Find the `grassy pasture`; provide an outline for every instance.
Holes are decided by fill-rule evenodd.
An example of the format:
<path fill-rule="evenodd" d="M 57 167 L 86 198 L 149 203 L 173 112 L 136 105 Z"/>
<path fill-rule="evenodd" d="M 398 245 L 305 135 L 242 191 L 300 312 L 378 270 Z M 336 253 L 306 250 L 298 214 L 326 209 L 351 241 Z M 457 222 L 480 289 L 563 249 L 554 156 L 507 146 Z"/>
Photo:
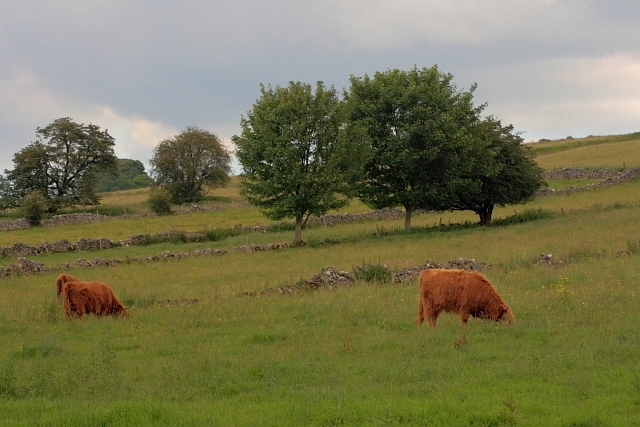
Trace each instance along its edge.
<path fill-rule="evenodd" d="M 573 149 L 571 143 L 565 143 L 559 142 L 545 143 L 547 148 L 559 147 L 558 151 L 544 150 L 542 146 L 537 150 L 538 154 L 535 159 L 543 169 L 552 170 L 566 167 L 599 168 L 607 167 L 616 169 L 640 167 L 640 134 L 631 134 L 636 136 L 632 139 L 609 139 L 599 140 L 597 144 L 580 145 L 580 142 L 588 142 L 590 139 L 575 140 Z"/>
<path fill-rule="evenodd" d="M 538 155 L 548 154 L 556 152 L 574 150 L 574 149 L 588 146 L 605 144 L 615 142 L 622 142 L 640 139 L 640 132 L 636 132 L 634 133 L 618 135 L 598 136 L 590 136 L 583 138 L 572 138 L 557 140 L 545 140 L 530 144 L 531 149 Z"/>
<path fill-rule="evenodd" d="M 473 213 L 461 212 L 415 216 L 413 233 L 401 232 L 402 220 L 361 222 L 330 227 L 316 226 L 302 232 L 307 246 L 275 251 L 149 262 L 134 262 L 113 267 L 71 271 L 82 278 L 107 282 L 132 309 L 129 318 L 64 320 L 53 286 L 58 271 L 36 276 L 0 278 L 0 426 L 197 426 L 206 425 L 341 426 L 640 426 L 640 336 L 636 314 L 640 309 L 640 269 L 637 254 L 616 258 L 616 252 L 640 246 L 640 179 L 624 184 L 563 196 L 542 197 L 514 210 L 543 208 L 556 213 L 554 217 L 515 225 L 431 232 L 420 227 L 477 220 Z M 462 333 L 457 316 L 442 314 L 436 330 L 415 326 L 417 283 L 394 284 L 361 282 L 335 290 L 276 292 L 252 297 L 244 294 L 295 283 L 329 265 L 347 271 L 364 262 L 383 263 L 393 269 L 416 265 L 428 260 L 443 262 L 465 256 L 493 265 L 486 274 L 514 311 L 517 321 L 510 326 L 471 319 L 465 333 L 466 345 L 454 347 Z M 166 231 L 179 225 L 205 223 L 210 228 L 236 224 L 269 224 L 254 210 L 241 205 L 234 187 L 214 192 L 225 210 L 150 219 L 113 220 L 92 224 L 0 233 L 0 245 L 105 236 L 114 239 L 140 232 Z M 34 259 L 50 265 L 83 257 L 122 257 L 207 247 L 231 248 L 248 242 L 263 243 L 292 239 L 292 232 L 241 235 L 219 242 L 156 245 L 82 253 L 45 255 Z M 550 253 L 565 264 L 556 267 L 534 265 L 540 253 Z M 513 214 L 514 206 L 495 211 L 496 219 Z M 127 194 L 119 194 L 117 203 L 133 203 Z M 367 210 L 356 203 L 348 212 Z M 393 233 L 374 236 L 376 228 Z M 176 304 L 153 303 L 169 299 Z"/>

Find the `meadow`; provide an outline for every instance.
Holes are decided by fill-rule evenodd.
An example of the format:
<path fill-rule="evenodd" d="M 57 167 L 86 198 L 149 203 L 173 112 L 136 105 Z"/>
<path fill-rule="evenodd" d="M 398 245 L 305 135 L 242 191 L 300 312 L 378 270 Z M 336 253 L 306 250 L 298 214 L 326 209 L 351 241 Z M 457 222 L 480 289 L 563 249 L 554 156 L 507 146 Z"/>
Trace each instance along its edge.
<path fill-rule="evenodd" d="M 148 262 L 127 262 L 108 268 L 73 269 L 69 272 L 84 279 L 105 281 L 131 309 L 127 318 L 65 320 L 53 286 L 59 268 L 43 275 L 0 277 L 0 426 L 542 426 L 591 427 L 640 425 L 640 333 L 636 314 L 640 309 L 640 178 L 626 183 L 573 194 L 540 197 L 526 204 L 496 209 L 493 227 L 477 227 L 477 217 L 471 212 L 445 212 L 414 216 L 412 232 L 402 230 L 403 220 L 367 221 L 303 229 L 304 246 L 254 253 L 232 252 L 216 257 L 196 257 Z M 453 346 L 463 334 L 458 317 L 443 313 L 435 330 L 416 326 L 417 283 L 359 282 L 335 289 L 300 289 L 283 293 L 267 290 L 298 284 L 328 266 L 347 271 L 364 264 L 386 265 L 390 270 L 422 264 L 427 260 L 443 263 L 460 257 L 473 258 L 492 266 L 484 272 L 516 314 L 512 326 L 471 319 L 465 332 L 466 345 Z M 115 219 L 91 224 L 0 232 L 0 245 L 93 237 L 123 238 L 132 234 L 190 228 L 227 229 L 238 223 L 274 225 L 241 200 L 234 185 L 216 190 L 205 203 L 219 205 L 222 210 L 154 218 Z M 53 267 L 82 257 L 123 258 L 206 247 L 228 249 L 247 244 L 293 240 L 293 230 L 265 233 L 246 233 L 213 242 L 175 242 L 100 251 L 44 255 L 30 258 Z M 586 167 L 600 167 L 601 157 L 578 144 L 539 153 L 539 164 L 555 164 L 561 153 L 564 166 L 583 161 Z M 145 192 L 137 190 L 105 194 L 102 203 L 143 213 Z M 506 221 L 529 210 L 547 213 L 538 220 Z M 552 254 L 558 265 L 538 265 L 539 254 Z M 629 144 L 628 138 L 585 146 L 595 150 L 609 144 Z M 355 214 L 368 209 L 356 201 L 345 210 Z M 610 163 L 632 162 L 621 156 Z"/>

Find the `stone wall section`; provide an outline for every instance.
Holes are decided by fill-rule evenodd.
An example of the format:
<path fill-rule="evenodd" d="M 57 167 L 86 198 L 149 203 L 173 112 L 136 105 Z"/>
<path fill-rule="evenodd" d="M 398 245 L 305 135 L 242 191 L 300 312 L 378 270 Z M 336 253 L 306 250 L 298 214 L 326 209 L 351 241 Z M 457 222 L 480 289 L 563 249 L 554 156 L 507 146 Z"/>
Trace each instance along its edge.
<path fill-rule="evenodd" d="M 548 171 L 543 174 L 543 179 L 599 179 L 599 181 L 587 185 L 583 187 L 572 187 L 555 190 L 548 187 L 544 187 L 538 190 L 537 195 L 541 196 L 545 196 L 557 194 L 569 194 L 594 189 L 605 186 L 609 186 L 629 181 L 640 175 L 640 168 L 634 168 L 626 169 L 621 172 L 616 170 L 607 168 L 588 171 L 581 168 L 565 168 L 560 170 Z"/>

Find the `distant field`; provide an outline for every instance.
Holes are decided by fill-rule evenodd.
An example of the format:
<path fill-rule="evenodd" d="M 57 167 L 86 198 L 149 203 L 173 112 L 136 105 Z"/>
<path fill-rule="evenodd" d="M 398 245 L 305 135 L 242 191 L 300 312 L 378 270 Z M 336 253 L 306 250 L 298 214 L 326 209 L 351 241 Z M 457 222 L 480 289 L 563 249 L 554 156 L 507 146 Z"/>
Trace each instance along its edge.
<path fill-rule="evenodd" d="M 105 281 L 130 308 L 129 318 L 65 320 L 53 286 L 58 269 L 42 275 L 0 277 L 0 426 L 35 426 L 465 426 L 476 427 L 529 426 L 594 427 L 640 425 L 640 351 L 637 315 L 640 310 L 640 178 L 626 183 L 573 194 L 540 197 L 526 204 L 495 209 L 494 219 L 503 219 L 528 209 L 548 212 L 544 219 L 503 226 L 476 227 L 477 216 L 470 212 L 446 212 L 414 216 L 412 233 L 402 231 L 403 220 L 362 221 L 329 227 L 319 225 L 303 230 L 304 246 L 271 251 L 146 262 L 126 262 L 111 268 L 71 269 L 71 273 L 85 279 Z M 456 315 L 442 314 L 434 331 L 416 325 L 417 283 L 358 282 L 336 289 L 276 291 L 252 297 L 247 295 L 301 283 L 328 265 L 347 272 L 364 264 L 386 265 L 393 270 L 435 260 L 442 263 L 460 257 L 474 258 L 491 266 L 485 273 L 516 314 L 515 324 L 509 326 L 471 319 L 465 333 L 466 345 L 454 346 L 463 333 Z M 96 237 L 123 238 L 133 234 L 181 229 L 220 228 L 271 223 L 239 197 L 237 185 L 213 191 L 204 203 L 220 205 L 222 210 L 154 218 L 115 219 L 91 224 L 0 232 L 0 245 Z M 293 230 L 276 233 L 249 233 L 214 242 L 162 244 L 79 253 L 51 254 L 30 258 L 54 267 L 81 257 L 124 258 L 207 247 L 229 249 L 246 244 L 293 240 Z M 144 210 L 145 190 L 103 194 L 105 203 Z M 584 157 L 585 167 L 600 167 L 601 156 L 580 154 L 582 149 L 606 150 L 609 143 L 565 149 L 563 161 Z M 552 254 L 558 265 L 536 265 L 540 254 Z M 344 211 L 355 213 L 369 209 L 356 201 Z M 556 180 L 554 186 L 583 185 L 584 181 Z M 633 141 L 610 142 L 618 148 Z M 0 265 L 8 266 L 14 260 L 2 258 Z M 624 159 L 610 155 L 611 163 Z"/>
<path fill-rule="evenodd" d="M 548 147 L 554 147 L 554 144 L 563 149 L 557 151 L 548 150 L 549 154 L 545 154 L 545 150 L 533 148 L 535 152 L 539 153 L 535 159 L 543 169 L 552 170 L 565 167 L 600 168 L 606 167 L 615 169 L 640 167 L 640 136 L 634 139 L 609 142 L 601 142 L 597 144 L 579 146 L 579 142 L 584 140 L 574 140 L 568 143 L 558 141 L 549 143 L 543 143 Z"/>

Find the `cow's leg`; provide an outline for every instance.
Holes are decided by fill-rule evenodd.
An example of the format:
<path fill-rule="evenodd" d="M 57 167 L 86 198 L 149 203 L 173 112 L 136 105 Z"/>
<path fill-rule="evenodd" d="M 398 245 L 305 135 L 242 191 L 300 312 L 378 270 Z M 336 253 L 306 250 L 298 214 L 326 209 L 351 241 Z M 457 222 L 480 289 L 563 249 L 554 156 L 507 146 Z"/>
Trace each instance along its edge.
<path fill-rule="evenodd" d="M 428 319 L 429 323 L 431 329 L 435 329 L 437 317 L 439 316 L 439 311 L 431 310 L 433 309 L 428 309 L 428 311 L 425 307 L 426 314 L 425 312 L 425 317 Z"/>
<path fill-rule="evenodd" d="M 470 314 L 469 310 L 463 309 L 462 309 L 460 313 L 460 318 L 462 325 L 463 329 L 465 329 L 470 316 Z"/>

